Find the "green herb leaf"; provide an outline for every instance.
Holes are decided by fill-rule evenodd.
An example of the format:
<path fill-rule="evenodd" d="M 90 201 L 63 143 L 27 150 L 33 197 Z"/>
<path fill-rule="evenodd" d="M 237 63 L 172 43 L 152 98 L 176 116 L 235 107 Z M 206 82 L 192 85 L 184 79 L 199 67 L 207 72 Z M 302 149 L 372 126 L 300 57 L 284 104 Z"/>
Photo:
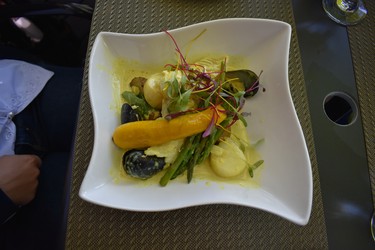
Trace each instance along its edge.
<path fill-rule="evenodd" d="M 185 74 L 182 74 L 181 80 L 180 81 L 182 86 L 185 86 L 188 80 Z"/>
<path fill-rule="evenodd" d="M 143 117 L 147 117 L 148 113 L 152 110 L 152 107 L 143 99 L 137 96 L 132 92 L 128 91 L 124 91 L 122 94 L 123 97 L 128 104 L 132 106 L 136 106 L 136 109 L 138 109 L 140 113 Z"/>
<path fill-rule="evenodd" d="M 250 177 L 253 178 L 254 176 L 254 172 L 252 168 L 253 167 L 249 167 L 248 170 Z"/>
<path fill-rule="evenodd" d="M 174 113 L 188 110 L 188 107 L 190 98 L 192 91 L 192 89 L 189 89 L 177 97 L 173 98 L 170 103 L 168 107 L 168 111 L 172 113 Z"/>
<path fill-rule="evenodd" d="M 253 178 L 254 174 L 254 170 L 256 169 L 264 163 L 264 160 L 260 160 L 256 162 L 248 167 L 248 171 L 251 178 Z"/>
<path fill-rule="evenodd" d="M 184 92 L 184 93 L 180 95 L 179 99 L 179 103 L 180 105 L 183 109 L 187 109 L 192 91 L 192 89 L 190 89 Z"/>
<path fill-rule="evenodd" d="M 238 113 L 237 114 L 237 115 L 240 121 L 241 120 L 242 121 L 245 127 L 247 127 L 247 122 L 245 118 L 244 118 L 242 114 Z"/>

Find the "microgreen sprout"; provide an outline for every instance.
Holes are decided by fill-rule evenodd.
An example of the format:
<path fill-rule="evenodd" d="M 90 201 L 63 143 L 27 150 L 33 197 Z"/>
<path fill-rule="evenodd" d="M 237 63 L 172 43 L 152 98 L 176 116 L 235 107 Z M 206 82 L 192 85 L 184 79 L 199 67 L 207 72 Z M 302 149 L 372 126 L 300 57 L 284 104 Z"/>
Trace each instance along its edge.
<path fill-rule="evenodd" d="M 169 113 L 164 117 L 167 119 L 172 119 L 178 116 L 201 111 L 208 108 L 214 111 L 208 126 L 205 131 L 191 139 L 186 141 L 186 147 L 193 147 L 188 150 L 188 154 L 195 155 L 189 163 L 183 160 L 183 167 L 178 167 L 178 171 L 169 176 L 170 173 L 163 177 L 163 185 L 170 178 L 183 172 L 183 169 L 188 169 L 188 181 L 191 181 L 192 170 L 192 166 L 208 156 L 211 148 L 220 138 L 224 132 L 230 132 L 230 127 L 240 119 L 246 127 L 247 123 L 245 117 L 251 114 L 247 112 L 242 112 L 245 102 L 245 97 L 249 95 L 254 95 L 259 87 L 259 79 L 260 73 L 258 77 L 254 74 L 256 80 L 243 90 L 236 89 L 234 83 L 243 80 L 236 77 L 228 76 L 226 70 L 228 64 L 225 56 L 221 62 L 220 69 L 211 71 L 201 64 L 188 64 L 186 59 L 173 36 L 167 31 L 164 32 L 172 39 L 178 56 L 178 60 L 177 64 L 166 64 L 165 67 L 170 71 L 174 71 L 173 79 L 169 81 L 166 91 L 169 101 Z M 262 160 L 248 166 L 248 170 L 251 177 L 253 177 L 253 171 L 264 162 Z M 216 124 L 221 112 L 225 112 L 228 118 L 220 124 Z M 194 105 L 189 107 L 189 100 L 194 100 Z M 218 111 L 218 105 L 221 105 L 224 109 Z M 183 76 L 177 79 L 178 72 Z"/>
<path fill-rule="evenodd" d="M 254 170 L 255 170 L 259 167 L 264 163 L 264 160 L 260 160 L 258 161 L 253 164 L 249 165 L 248 170 L 250 177 L 253 178 L 254 176 Z"/>
<path fill-rule="evenodd" d="M 246 93 L 250 93 L 255 90 L 258 89 L 259 89 L 259 79 L 263 72 L 262 70 L 261 70 L 257 79 L 249 88 L 245 90 Z M 264 87 L 263 89 L 263 93 L 265 91 Z"/>

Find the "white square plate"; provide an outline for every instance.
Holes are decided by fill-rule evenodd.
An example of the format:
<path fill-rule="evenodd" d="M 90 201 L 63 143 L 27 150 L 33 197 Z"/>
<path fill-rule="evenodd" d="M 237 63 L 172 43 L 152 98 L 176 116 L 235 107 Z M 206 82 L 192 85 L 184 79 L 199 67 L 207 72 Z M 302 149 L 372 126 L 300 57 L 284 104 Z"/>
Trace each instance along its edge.
<path fill-rule="evenodd" d="M 193 43 L 189 51 L 190 58 L 198 58 L 203 54 L 230 55 L 243 57 L 248 69 L 258 73 L 262 70 L 261 85 L 267 90 L 248 100 L 244 109 L 252 114 L 248 119 L 248 133 L 253 140 L 264 138 L 264 143 L 259 149 L 259 153 L 264 160 L 264 165 L 258 179 L 259 187 L 250 188 L 238 185 L 212 182 L 209 186 L 204 180 L 187 183 L 171 181 L 165 188 L 155 184 L 142 186 L 116 181 L 111 169 L 121 161 L 121 155 L 111 139 L 113 131 L 119 124 L 119 112 L 113 108 L 114 96 L 120 95 L 112 77 L 111 69 L 116 58 L 124 58 L 130 61 L 145 62 L 149 65 L 164 65 L 169 62 L 174 62 L 176 57 L 174 44 L 164 32 L 149 34 L 121 34 L 105 32 L 98 34 L 91 53 L 89 69 L 89 93 L 94 117 L 95 135 L 92 157 L 79 192 L 80 197 L 89 202 L 109 207 L 134 211 L 163 211 L 198 205 L 223 203 L 242 205 L 264 210 L 280 216 L 300 225 L 306 225 L 310 216 L 312 201 L 312 176 L 309 156 L 302 131 L 291 98 L 288 79 L 288 63 L 291 28 L 289 24 L 278 21 L 261 19 L 236 18 L 216 20 L 192 25 L 170 31 L 181 48 L 186 48 L 191 40 L 206 28 L 206 32 Z"/>

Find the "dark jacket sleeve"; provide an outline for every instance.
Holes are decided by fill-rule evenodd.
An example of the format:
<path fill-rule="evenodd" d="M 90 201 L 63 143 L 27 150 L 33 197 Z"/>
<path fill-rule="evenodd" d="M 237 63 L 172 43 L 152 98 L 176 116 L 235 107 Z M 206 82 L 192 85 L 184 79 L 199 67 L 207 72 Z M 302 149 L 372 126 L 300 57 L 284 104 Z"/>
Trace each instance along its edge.
<path fill-rule="evenodd" d="M 8 196 L 0 189 L 0 225 L 7 221 L 10 218 L 15 214 L 18 209 L 18 206 L 14 204 Z"/>

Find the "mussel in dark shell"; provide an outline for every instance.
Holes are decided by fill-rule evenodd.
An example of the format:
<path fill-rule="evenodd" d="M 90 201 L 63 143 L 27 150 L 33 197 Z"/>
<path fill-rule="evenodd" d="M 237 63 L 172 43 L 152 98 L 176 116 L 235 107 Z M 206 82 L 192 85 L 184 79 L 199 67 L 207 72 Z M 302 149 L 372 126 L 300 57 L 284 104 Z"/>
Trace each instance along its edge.
<path fill-rule="evenodd" d="M 123 167 L 126 173 L 131 176 L 136 178 L 143 179 L 147 179 L 151 177 L 159 172 L 164 169 L 165 163 L 164 158 L 159 157 L 155 156 L 151 156 L 145 155 L 143 150 L 131 150 L 126 152 L 123 156 Z"/>
<path fill-rule="evenodd" d="M 225 76 L 227 83 L 224 87 L 225 88 L 229 91 L 233 93 L 236 93 L 240 91 L 245 91 L 244 97 L 253 96 L 257 93 L 257 92 L 259 88 L 259 78 L 257 74 L 250 70 L 235 70 L 233 71 L 226 71 Z"/>
<path fill-rule="evenodd" d="M 138 121 L 142 120 L 141 115 L 127 103 L 125 103 L 122 105 L 121 112 L 121 124 L 124 124 L 130 122 Z"/>

